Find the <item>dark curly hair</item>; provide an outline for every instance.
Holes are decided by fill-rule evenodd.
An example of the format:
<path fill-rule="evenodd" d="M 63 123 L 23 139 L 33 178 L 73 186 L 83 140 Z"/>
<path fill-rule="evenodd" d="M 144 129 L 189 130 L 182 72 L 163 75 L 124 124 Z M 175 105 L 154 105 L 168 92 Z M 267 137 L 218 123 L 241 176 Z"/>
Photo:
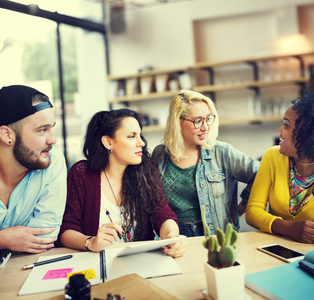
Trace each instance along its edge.
<path fill-rule="evenodd" d="M 292 101 L 292 109 L 295 110 L 298 116 L 295 123 L 295 127 L 292 138 L 295 140 L 295 145 L 299 159 L 306 158 L 314 162 L 314 93 L 312 90 L 308 90 L 295 100 Z"/>
<path fill-rule="evenodd" d="M 124 209 L 125 221 L 129 216 L 131 224 L 136 221 L 135 233 L 134 235 L 136 240 L 143 240 L 152 224 L 152 219 L 154 212 L 152 207 L 158 207 L 164 200 L 162 186 L 160 182 L 160 177 L 158 171 L 151 163 L 151 158 L 147 149 L 147 142 L 141 134 L 141 138 L 146 145 L 142 148 L 142 162 L 137 165 L 129 165 L 125 170 L 122 181 L 121 196 L 121 205 Z M 98 173 L 104 171 L 109 163 L 109 152 L 104 146 L 101 141 L 102 136 L 106 135 L 114 139 L 116 131 L 121 127 L 122 120 L 127 117 L 135 118 L 139 123 L 142 130 L 139 113 L 128 109 L 120 109 L 108 111 L 100 111 L 93 116 L 88 125 L 83 148 L 83 152 L 92 171 Z"/>

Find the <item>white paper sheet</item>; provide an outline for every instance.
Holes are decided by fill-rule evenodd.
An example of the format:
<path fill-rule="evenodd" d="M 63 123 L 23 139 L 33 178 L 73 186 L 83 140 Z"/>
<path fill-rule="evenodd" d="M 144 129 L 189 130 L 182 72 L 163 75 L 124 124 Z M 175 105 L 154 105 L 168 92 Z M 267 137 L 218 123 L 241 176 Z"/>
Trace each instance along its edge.
<path fill-rule="evenodd" d="M 111 248 L 106 250 L 106 259 L 107 281 L 126 275 L 130 274 L 135 273 L 144 278 L 149 278 L 163 276 L 173 275 L 182 273 L 181 270 L 173 258 L 167 255 L 161 250 L 146 252 L 139 253 L 122 256 L 118 256 L 120 249 Z"/>
<path fill-rule="evenodd" d="M 71 273 L 76 272 L 88 270 L 94 270 L 96 278 L 89 280 L 92 285 L 101 283 L 102 281 L 100 273 L 100 257 L 99 253 L 85 252 L 80 253 L 69 253 L 73 255 L 73 257 L 69 259 L 61 261 L 43 265 L 34 267 L 27 278 L 19 292 L 19 295 L 23 295 L 46 292 L 61 290 L 63 290 L 68 281 L 64 274 L 66 273 L 66 269 L 70 270 L 71 268 Z M 52 256 L 42 256 L 37 260 L 40 261 L 62 256 L 63 255 L 56 255 Z M 21 272 L 27 272 L 23 270 L 21 265 L 21 267 Z"/>

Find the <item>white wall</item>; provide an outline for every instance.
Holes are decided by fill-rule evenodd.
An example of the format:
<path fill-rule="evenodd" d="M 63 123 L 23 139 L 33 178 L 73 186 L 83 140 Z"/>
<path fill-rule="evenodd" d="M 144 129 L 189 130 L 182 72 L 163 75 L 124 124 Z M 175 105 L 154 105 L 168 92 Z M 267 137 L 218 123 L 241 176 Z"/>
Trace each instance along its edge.
<path fill-rule="evenodd" d="M 189 15 L 189 6 L 178 3 L 172 4 L 160 5 L 132 10 L 126 10 L 125 15 L 126 29 L 124 33 L 109 35 L 109 50 L 111 75 L 120 75 L 136 73 L 141 66 L 148 64 L 158 69 L 165 69 L 185 65 L 190 65 L 194 63 L 193 27 Z"/>
<path fill-rule="evenodd" d="M 196 0 L 163 4 L 127 10 L 125 12 L 126 29 L 124 33 L 116 34 L 109 34 L 109 50 L 111 75 L 120 75 L 136 73 L 139 68 L 146 64 L 150 64 L 157 69 L 175 68 L 194 64 L 195 60 L 195 44 L 203 42 L 210 51 L 210 54 L 216 53 L 220 55 L 222 60 L 239 59 L 256 54 L 256 48 L 264 43 L 272 43 L 277 36 L 277 13 L 279 8 L 294 7 L 298 5 L 313 4 L 313 0 L 265 0 L 261 1 L 241 0 L 234 1 L 230 0 Z M 194 24 L 203 22 L 213 28 L 202 36 L 206 41 L 195 41 Z M 209 56 L 205 58 L 216 62 L 219 57 Z M 308 20 L 313 16 L 312 12 L 308 12 Z M 211 29 L 206 26 L 202 25 L 203 30 Z M 292 26 L 290 21 L 286 26 Z"/>
<path fill-rule="evenodd" d="M 309 51 L 314 49 L 314 0 L 265 0 L 261 1 L 243 0 L 195 0 L 193 1 L 184 1 L 171 4 L 162 4 L 151 7 L 141 8 L 125 11 L 126 30 L 123 34 L 109 35 L 111 75 L 122 75 L 136 73 L 138 68 L 148 63 L 157 69 L 178 68 L 202 61 L 216 62 L 295 52 Z M 253 125 L 240 125 L 220 127 L 219 139 L 230 143 L 240 150 L 254 158 L 260 157 L 268 147 L 272 146 L 281 121 Z M 251 91 L 235 91 L 216 94 L 216 104 L 220 119 L 235 116 L 240 118 L 248 114 L 248 99 L 253 96 Z M 288 103 L 298 95 L 298 86 L 290 86 L 277 89 L 265 88 L 261 90 L 263 99 L 266 103 L 270 100 Z M 131 103 L 133 107 L 149 113 L 155 117 L 159 110 L 168 106 L 171 99 L 159 99 L 152 101 Z M 160 143 L 164 132 L 145 133 L 150 150 Z M 288 38 L 281 35 L 280 27 L 285 20 L 279 18 L 284 17 L 287 12 L 289 17 L 284 27 L 290 30 L 291 34 Z M 290 65 L 291 60 L 284 60 L 277 62 L 283 69 Z M 234 73 L 233 78 L 227 80 L 240 80 L 240 69 Z M 275 67 L 265 63 L 264 67 L 269 69 Z M 298 72 L 294 65 L 294 69 L 286 72 Z M 225 74 L 233 73 L 227 69 Z M 294 12 L 298 19 L 293 17 Z"/>

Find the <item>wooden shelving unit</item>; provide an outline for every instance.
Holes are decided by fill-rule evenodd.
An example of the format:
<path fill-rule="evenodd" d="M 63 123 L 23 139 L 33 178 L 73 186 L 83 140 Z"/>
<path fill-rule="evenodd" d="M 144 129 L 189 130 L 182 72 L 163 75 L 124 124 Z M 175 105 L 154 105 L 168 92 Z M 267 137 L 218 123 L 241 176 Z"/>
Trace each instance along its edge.
<path fill-rule="evenodd" d="M 140 101 L 153 100 L 163 98 L 171 98 L 175 95 L 177 91 L 164 91 L 166 92 L 158 93 L 157 92 L 146 94 L 135 94 L 135 95 L 119 97 L 109 100 L 109 103 L 129 102 Z"/>
<path fill-rule="evenodd" d="M 314 54 L 314 53 L 313 51 L 308 52 L 294 53 L 281 55 L 273 56 L 268 56 L 252 58 L 248 59 L 238 60 L 225 61 L 219 62 L 204 62 L 196 63 L 193 67 L 193 69 L 202 69 L 212 67 L 217 67 L 230 65 L 241 64 L 248 64 L 255 63 L 263 61 L 267 61 L 280 59 L 292 57 L 299 58 L 310 55 L 314 55 Z"/>
<path fill-rule="evenodd" d="M 157 70 L 121 76 L 108 76 L 108 81 L 116 81 L 125 84 L 127 79 L 135 78 L 139 80 L 143 77 L 153 76 L 153 78 L 158 75 L 168 74 L 169 76 L 175 74 L 181 74 L 185 72 L 193 73 L 193 71 L 202 70 L 207 70 L 210 75 L 210 82 L 208 85 L 196 86 L 192 87 L 192 90 L 202 93 L 206 93 L 207 92 L 212 94 L 212 98 L 215 102 L 215 94 L 224 91 L 230 91 L 252 89 L 257 93 L 259 93 L 260 88 L 281 86 L 297 84 L 302 88 L 304 88 L 310 79 L 305 76 L 305 68 L 303 59 L 305 56 L 314 55 L 314 52 L 306 52 L 304 53 L 294 53 L 276 56 L 259 57 L 250 59 L 216 62 L 207 62 L 197 63 L 192 66 L 186 66 L 181 68 Z M 297 77 L 289 79 L 262 81 L 259 76 L 258 62 L 276 60 L 291 57 L 296 59 L 299 61 L 300 71 L 300 75 Z M 249 64 L 252 68 L 254 81 L 224 85 L 214 85 L 214 68 L 235 65 L 237 64 Z M 154 92 L 146 94 L 139 94 L 117 97 L 108 100 L 110 104 L 116 103 L 142 101 L 153 101 L 158 99 L 167 98 L 171 99 L 177 92 L 177 90 L 167 91 L 160 93 Z M 281 120 L 282 116 L 271 116 L 273 117 L 251 118 L 240 119 L 220 120 L 220 125 L 222 126 L 240 124 L 268 122 Z M 145 132 L 151 132 L 164 130 L 163 126 L 146 126 L 144 129 Z"/>
<path fill-rule="evenodd" d="M 187 67 L 168 69 L 156 70 L 152 70 L 145 72 L 140 72 L 133 74 L 124 75 L 118 76 L 113 76 L 109 75 L 107 78 L 108 81 L 118 80 L 122 80 L 134 78 L 138 78 L 152 76 L 160 75 L 165 74 L 177 73 L 181 73 L 186 72 L 193 69 L 193 67 L 191 66 L 185 66 Z"/>
<path fill-rule="evenodd" d="M 237 84 L 223 85 L 213 85 L 197 86 L 192 89 L 200 93 L 205 92 L 213 92 L 226 91 L 244 89 L 254 88 L 267 87 L 283 85 L 300 84 L 305 84 L 309 82 L 309 78 L 305 77 L 298 77 L 296 78 L 287 80 L 265 81 L 253 81 L 246 83 Z"/>

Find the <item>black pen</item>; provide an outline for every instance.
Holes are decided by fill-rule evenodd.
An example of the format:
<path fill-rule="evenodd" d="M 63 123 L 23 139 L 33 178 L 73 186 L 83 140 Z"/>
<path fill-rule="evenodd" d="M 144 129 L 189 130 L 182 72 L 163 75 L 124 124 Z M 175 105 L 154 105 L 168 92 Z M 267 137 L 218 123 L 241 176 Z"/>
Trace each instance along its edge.
<path fill-rule="evenodd" d="M 112 223 L 114 223 L 114 222 L 109 211 L 106 209 L 106 214 L 109 218 Z M 121 241 L 124 242 L 123 237 L 117 230 L 117 232 L 118 236 Z"/>
<path fill-rule="evenodd" d="M 74 256 L 70 255 L 66 255 L 66 256 L 59 257 L 43 261 L 38 262 L 31 264 L 30 264 L 23 266 L 23 270 L 28 269 L 30 269 L 34 267 L 42 265 L 56 262 L 72 258 Z"/>

